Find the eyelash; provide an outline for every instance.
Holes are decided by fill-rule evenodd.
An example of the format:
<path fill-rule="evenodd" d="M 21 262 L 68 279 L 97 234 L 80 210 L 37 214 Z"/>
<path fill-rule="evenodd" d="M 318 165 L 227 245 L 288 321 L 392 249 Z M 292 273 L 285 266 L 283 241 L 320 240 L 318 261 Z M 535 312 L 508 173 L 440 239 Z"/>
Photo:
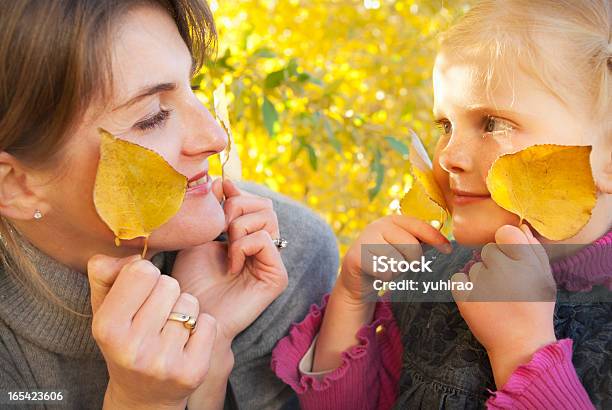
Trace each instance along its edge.
<path fill-rule="evenodd" d="M 483 128 L 486 136 L 500 131 L 491 130 L 491 131 L 486 130 L 490 124 L 496 124 L 496 121 L 506 125 L 505 129 L 501 131 L 511 131 L 514 129 L 514 125 L 507 120 L 493 116 L 485 116 L 483 123 Z M 447 119 L 443 118 L 434 121 L 434 122 L 444 135 L 449 135 L 452 131 L 452 123 Z"/>
<path fill-rule="evenodd" d="M 439 128 L 441 132 L 445 135 L 449 135 L 452 131 L 452 126 L 451 122 L 447 119 L 442 118 L 444 119 L 439 119 L 434 121 L 435 124 L 437 128 Z M 450 127 L 448 131 L 446 126 Z"/>
<path fill-rule="evenodd" d="M 160 107 L 160 111 L 151 117 L 145 119 L 135 124 L 135 128 L 141 131 L 145 131 L 151 129 L 163 126 L 163 125 L 169 117 L 172 110 L 170 109 L 161 109 Z"/>

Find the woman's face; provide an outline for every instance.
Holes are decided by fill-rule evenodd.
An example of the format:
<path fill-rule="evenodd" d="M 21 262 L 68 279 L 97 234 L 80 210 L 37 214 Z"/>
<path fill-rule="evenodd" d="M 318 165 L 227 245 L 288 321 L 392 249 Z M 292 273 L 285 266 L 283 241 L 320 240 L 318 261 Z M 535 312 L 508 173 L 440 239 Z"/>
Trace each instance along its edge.
<path fill-rule="evenodd" d="M 509 69 L 505 76 L 499 76 L 488 91 L 480 74 L 487 61 L 463 61 L 447 53 L 443 52 L 437 56 L 433 74 L 434 84 L 434 115 L 443 133 L 435 150 L 434 173 L 437 181 L 442 188 L 453 219 L 453 232 L 457 242 L 468 245 L 479 245 L 494 241 L 495 231 L 504 224 L 518 225 L 519 218 L 496 204 L 491 198 L 485 182 L 488 171 L 497 157 L 502 154 L 517 151 L 536 144 L 552 143 L 563 145 L 590 145 L 595 143 L 592 135 L 591 120 L 577 103 L 569 108 L 530 76 L 516 68 Z M 589 224 L 610 225 L 610 195 L 600 194 L 596 210 L 598 215 L 607 210 L 604 220 L 593 218 Z M 607 164 L 610 160 L 610 146 L 604 147 L 600 141 L 593 149 L 591 160 L 592 164 Z M 602 170 L 594 169 L 595 179 L 610 178 Z"/>
<path fill-rule="evenodd" d="M 189 52 L 170 16 L 160 9 L 152 7 L 139 7 L 126 14 L 112 41 L 114 100 L 91 107 L 63 150 L 61 168 L 68 166 L 64 177 L 59 178 L 48 186 L 47 193 L 48 212 L 44 218 L 56 231 L 64 233 L 64 240 L 81 245 L 84 251 L 117 255 L 134 254 L 142 249 L 143 238 L 122 242 L 121 248 L 115 248 L 113 243 L 114 235 L 96 213 L 93 202 L 93 190 L 99 158 L 100 136 L 97 129 L 102 127 L 120 138 L 154 150 L 179 172 L 190 178 L 208 170 L 208 158 L 224 149 L 228 138 L 208 111 L 195 96 L 190 87 L 192 60 Z M 149 240 L 149 255 L 161 250 L 175 250 L 207 242 L 215 238 L 224 229 L 224 214 L 218 201 L 208 187 L 195 192 L 188 191 L 179 212 L 169 221 L 153 233 Z"/>

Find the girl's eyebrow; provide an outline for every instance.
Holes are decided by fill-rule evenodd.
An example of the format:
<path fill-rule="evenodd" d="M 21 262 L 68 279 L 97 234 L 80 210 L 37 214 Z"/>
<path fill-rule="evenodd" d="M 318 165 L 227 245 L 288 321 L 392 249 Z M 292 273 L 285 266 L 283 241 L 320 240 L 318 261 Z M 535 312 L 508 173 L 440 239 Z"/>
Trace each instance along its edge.
<path fill-rule="evenodd" d="M 507 109 L 501 109 L 497 107 L 492 107 L 487 105 L 477 104 L 472 104 L 474 105 L 469 105 L 464 108 L 465 111 L 471 114 L 484 115 L 491 115 L 505 117 L 513 117 L 519 114 L 515 111 Z"/>
<path fill-rule="evenodd" d="M 146 86 L 141 88 L 135 95 L 125 102 L 114 108 L 112 111 L 116 111 L 120 109 L 125 108 L 132 105 L 143 98 L 162 92 L 175 90 L 177 87 L 177 83 L 161 83 L 159 84 Z"/>

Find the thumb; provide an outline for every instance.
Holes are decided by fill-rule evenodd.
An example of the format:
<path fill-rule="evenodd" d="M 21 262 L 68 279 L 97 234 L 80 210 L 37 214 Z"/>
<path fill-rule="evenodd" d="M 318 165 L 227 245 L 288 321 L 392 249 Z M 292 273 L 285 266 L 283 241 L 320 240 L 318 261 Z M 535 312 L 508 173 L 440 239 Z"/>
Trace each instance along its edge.
<path fill-rule="evenodd" d="M 470 281 L 469 276 L 462 272 L 458 272 L 453 275 L 450 280 L 452 284 L 457 283 L 462 283 L 464 286 L 453 286 L 451 291 L 454 299 L 460 310 L 463 303 L 467 301 L 469 296 L 470 292 L 469 290 L 460 290 L 455 287 L 460 287 L 464 289 L 467 288 L 466 284 Z"/>
<path fill-rule="evenodd" d="M 526 232 L 521 228 L 511 225 L 502 225 L 495 233 L 495 241 L 499 249 L 508 257 L 516 261 L 524 259 L 529 256 L 531 252 L 530 247 L 530 243 Z"/>
<path fill-rule="evenodd" d="M 90 285 L 92 308 L 93 313 L 96 313 L 115 281 L 122 267 L 129 263 L 142 258 L 139 254 L 123 258 L 116 258 L 101 254 L 93 255 L 88 261 L 87 268 L 88 278 Z"/>
<path fill-rule="evenodd" d="M 226 178 L 224 182 L 223 183 L 223 190 L 225 194 L 226 198 L 228 198 L 241 195 L 242 193 L 230 179 Z"/>
<path fill-rule="evenodd" d="M 544 247 L 540 241 L 534 236 L 531 230 L 527 224 L 521 224 L 520 228 L 524 233 L 528 241 L 531 246 L 530 247 L 534 252 L 542 265 L 547 267 L 551 264 L 547 253 Z"/>

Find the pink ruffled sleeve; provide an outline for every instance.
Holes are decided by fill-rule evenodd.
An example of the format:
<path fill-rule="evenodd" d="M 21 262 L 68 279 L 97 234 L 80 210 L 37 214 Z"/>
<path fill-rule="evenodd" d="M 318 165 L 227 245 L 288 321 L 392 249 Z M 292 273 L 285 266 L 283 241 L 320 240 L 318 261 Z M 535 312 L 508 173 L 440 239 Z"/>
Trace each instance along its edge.
<path fill-rule="evenodd" d="M 492 409 L 558 409 L 562 408 L 581 409 L 595 409 L 579 379 L 572 363 L 572 349 L 573 341 L 569 339 L 562 339 L 555 343 L 549 344 L 536 352 L 529 363 L 518 367 L 511 375 L 508 381 L 499 391 L 491 392 L 495 395 L 487 401 L 487 408 Z"/>
<path fill-rule="evenodd" d="M 340 409 L 390 409 L 398 396 L 398 383 L 401 367 L 401 360 L 403 349 L 397 326 L 388 302 L 377 302 L 373 322 L 361 328 L 357 333 L 358 344 L 343 352 L 341 365 L 336 369 L 318 377 L 302 374 L 299 369 L 299 363 L 308 350 L 319 331 L 329 296 L 324 297 L 321 307 L 313 305 L 305 319 L 291 328 L 289 335 L 279 341 L 272 353 L 271 367 L 278 377 L 293 388 L 296 392 L 300 401 L 301 408 L 305 410 Z"/>

